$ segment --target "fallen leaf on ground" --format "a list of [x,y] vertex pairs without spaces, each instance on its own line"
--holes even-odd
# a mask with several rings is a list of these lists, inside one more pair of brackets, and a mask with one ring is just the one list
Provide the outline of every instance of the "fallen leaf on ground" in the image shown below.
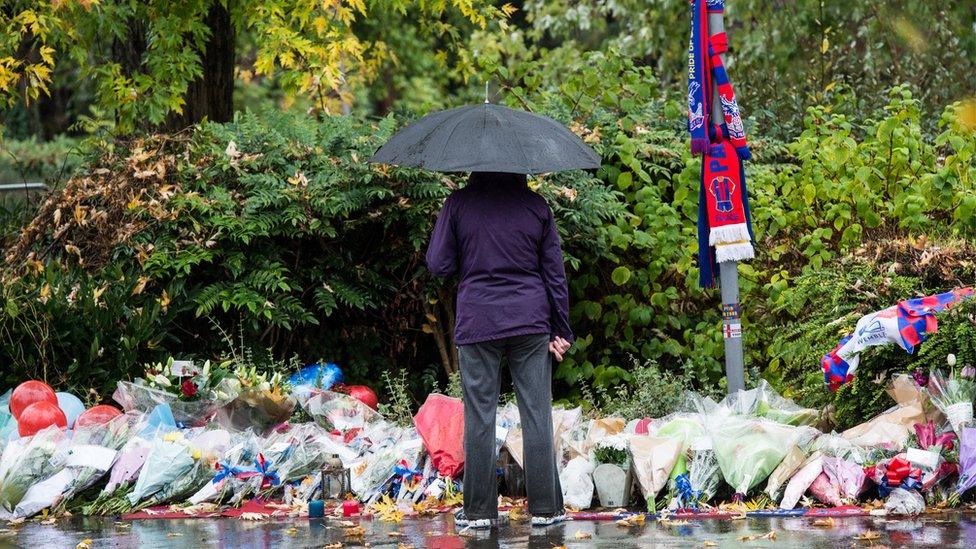
[[757,535],[747,535],[741,536],[737,539],[741,542],[755,541],[760,539],[765,540],[776,541],[776,533],[773,531],[768,532],[768,533],[761,536]]
[[415,547],[413,545],[401,543],[399,544],[398,545],[398,549],[415,549]]
[[290,536],[294,536],[298,534],[298,528],[294,527],[285,530],[285,534]]
[[338,542],[326,545],[325,545],[323,549],[340,549],[344,546],[341,542]]
[[880,539],[881,535],[877,532],[872,530],[868,530],[864,532],[855,536],[854,539],[859,540],[871,540]]
[[528,515],[523,508],[517,507],[512,507],[508,512],[509,520],[516,522],[523,521],[527,519]]
[[581,530],[577,530],[574,535],[574,538],[578,540],[589,539],[593,538],[592,537],[592,533],[583,531]]
[[403,536],[404,534],[400,532],[389,532],[387,535],[390,537],[398,538]]
[[813,522],[813,525],[820,527],[831,528],[835,526],[835,522],[833,518],[827,517],[829,518],[818,519]]
[[355,526],[357,527],[347,528],[344,531],[344,535],[347,537],[360,538],[365,536],[365,528],[361,526]]
[[706,547],[713,547],[718,546],[718,543],[713,541],[708,540],[710,541],[706,541],[702,544]]
[[76,545],[76,549],[90,549],[92,548],[93,540],[90,538],[86,538],[81,541]]
[[262,513],[248,512],[243,512],[239,517],[239,519],[249,521],[259,521],[268,518],[268,515]]
[[641,526],[645,524],[645,514],[639,514],[616,521],[616,525],[624,527]]
[[56,523],[56,518],[52,517],[52,518],[47,519],[40,522],[40,524],[45,525],[52,525]]
[[174,532],[168,532],[166,535],[171,538],[174,537],[179,537],[183,535],[182,533]]
[[664,526],[683,526],[691,524],[688,520],[682,520],[678,519],[678,520],[669,519],[661,519],[657,522]]

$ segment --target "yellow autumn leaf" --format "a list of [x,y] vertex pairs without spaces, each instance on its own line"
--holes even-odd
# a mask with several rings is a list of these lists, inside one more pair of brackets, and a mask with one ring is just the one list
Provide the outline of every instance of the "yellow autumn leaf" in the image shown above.
[[141,294],[144,290],[147,283],[149,279],[145,276],[139,276],[137,283],[130,294],[134,296]]
[[825,36],[822,41],[820,50],[822,54],[824,54],[829,50],[830,42],[829,44],[829,39]]

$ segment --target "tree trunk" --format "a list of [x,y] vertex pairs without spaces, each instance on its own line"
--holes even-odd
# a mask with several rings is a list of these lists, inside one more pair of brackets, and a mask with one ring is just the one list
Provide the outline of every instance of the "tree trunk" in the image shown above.
[[204,50],[200,52],[203,75],[189,84],[186,95],[182,114],[171,113],[163,126],[167,129],[173,131],[179,130],[205,119],[216,122],[229,122],[233,115],[233,98],[236,35],[229,11],[220,3],[215,1],[205,19],[211,33]]

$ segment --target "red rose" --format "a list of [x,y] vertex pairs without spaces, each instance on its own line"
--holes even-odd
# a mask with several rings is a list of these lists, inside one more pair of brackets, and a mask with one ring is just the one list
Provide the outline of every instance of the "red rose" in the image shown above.
[[198,390],[197,386],[193,383],[191,379],[187,379],[181,383],[181,391],[184,397],[189,398],[193,398],[197,394]]

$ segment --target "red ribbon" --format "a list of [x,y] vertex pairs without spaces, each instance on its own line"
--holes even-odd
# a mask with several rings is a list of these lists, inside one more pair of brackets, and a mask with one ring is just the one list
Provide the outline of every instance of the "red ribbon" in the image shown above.
[[906,459],[900,456],[894,458],[888,466],[886,474],[886,479],[888,486],[899,486],[909,476],[916,479],[921,479],[921,471],[916,468],[912,468],[910,462]]

